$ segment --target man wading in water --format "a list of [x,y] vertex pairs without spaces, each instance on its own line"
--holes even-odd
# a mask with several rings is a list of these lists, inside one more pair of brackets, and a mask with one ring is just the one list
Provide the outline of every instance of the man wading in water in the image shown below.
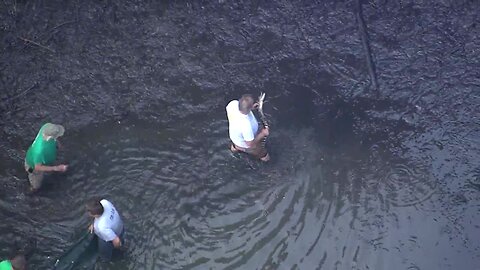
[[254,102],[252,95],[246,94],[239,99],[231,101],[226,107],[227,115],[229,123],[229,136],[233,144],[231,146],[231,151],[235,153],[239,151],[245,152],[263,161],[268,161],[270,157],[266,149],[262,144],[262,140],[270,134],[268,128],[264,128],[258,133],[258,122],[251,110],[259,105]]
[[52,166],[56,159],[57,153],[57,139],[63,135],[65,130],[63,126],[50,123],[48,123],[42,126],[34,141],[27,151],[25,162],[25,170],[27,171],[29,180],[31,186],[30,189],[32,192],[36,191],[41,187],[44,177],[44,172],[53,172],[51,171],[63,172],[67,170],[67,165]]
[[98,238],[98,248],[101,261],[105,262],[111,260],[114,248],[120,248],[122,244],[123,240],[124,228],[122,220],[112,203],[105,199],[100,200],[97,198],[91,198],[86,205],[86,209],[90,217],[94,218],[93,224],[89,226],[90,233],[95,233]]

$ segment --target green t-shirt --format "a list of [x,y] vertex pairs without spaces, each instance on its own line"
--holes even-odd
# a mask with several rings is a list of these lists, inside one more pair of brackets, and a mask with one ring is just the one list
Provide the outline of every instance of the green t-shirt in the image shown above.
[[48,140],[49,141],[44,140],[43,135],[43,130],[44,126],[42,126],[34,141],[27,151],[26,158],[26,162],[29,167],[34,168],[36,164],[47,165],[51,165],[55,161],[57,152],[57,144],[56,140],[52,139]]
[[0,263],[0,270],[12,270],[12,266],[10,262],[11,261],[5,260],[1,262]]

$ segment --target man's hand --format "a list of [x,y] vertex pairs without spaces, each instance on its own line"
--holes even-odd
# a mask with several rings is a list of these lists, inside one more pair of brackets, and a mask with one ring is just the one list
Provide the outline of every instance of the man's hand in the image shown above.
[[116,248],[120,248],[121,246],[121,242],[119,237],[117,236],[116,238],[112,240],[113,246]]
[[55,166],[55,171],[64,172],[67,170],[68,166],[64,164],[60,164],[62,165]]
[[265,129],[262,129],[260,133],[262,136],[262,137],[266,137],[269,136],[269,129],[267,128],[263,128]]
[[88,231],[92,234],[94,230],[94,225],[92,224],[90,224],[88,228]]
[[268,136],[269,136],[269,130],[267,126],[266,128],[264,128],[259,132],[257,134],[254,140],[252,141],[245,141],[248,147],[254,147],[254,146],[262,141],[262,139]]
[[253,105],[253,109],[258,109],[259,105],[258,101],[257,103],[256,101]]

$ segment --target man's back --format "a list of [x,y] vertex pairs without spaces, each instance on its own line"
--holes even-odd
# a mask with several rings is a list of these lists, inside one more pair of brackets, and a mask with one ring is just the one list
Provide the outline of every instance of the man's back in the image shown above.
[[5,260],[1,262],[0,263],[0,270],[10,270],[12,269],[12,265],[10,261],[9,260]]
[[36,164],[50,165],[55,161],[56,157],[56,141],[52,139],[48,140],[49,141],[44,140],[42,133],[43,129],[45,125],[40,129],[34,141],[27,151],[26,158],[26,162],[30,167],[34,168]]
[[247,115],[243,114],[239,111],[239,100],[232,100],[226,107],[227,115],[229,122],[229,134],[230,138],[235,145],[245,148],[249,148],[244,141],[252,141],[255,137],[258,130],[258,123],[255,117],[251,111]]
[[94,230],[98,237],[106,241],[111,241],[121,234],[123,229],[123,223],[119,214],[115,208],[112,203],[105,199],[104,199],[99,202],[103,205],[104,210],[103,214],[99,217],[95,218],[94,225]]

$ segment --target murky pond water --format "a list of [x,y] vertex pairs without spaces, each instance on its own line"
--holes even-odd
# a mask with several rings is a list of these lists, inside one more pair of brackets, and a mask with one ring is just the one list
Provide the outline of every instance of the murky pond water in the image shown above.
[[[478,237],[479,233],[480,147],[480,61],[479,4],[475,1],[363,1],[361,16],[367,28],[359,27],[357,1],[282,1],[275,3],[252,1],[219,1],[204,3],[193,1],[130,1],[121,4],[113,1],[4,1],[0,5],[0,114],[0,257],[5,257],[15,245],[37,242],[29,259],[30,269],[51,269],[56,259],[82,235],[88,223],[83,204],[92,195],[108,196],[126,220],[128,249],[118,261],[101,269],[475,269],[480,264]],[[265,110],[273,124],[268,144],[273,160],[266,165],[229,152],[225,104],[245,92],[256,93],[267,91]],[[51,176],[42,191],[36,196],[26,195],[27,181],[22,167],[24,154],[43,121],[62,123],[66,128],[60,159],[72,165],[66,174]],[[375,76],[379,87],[370,82]],[[364,53],[370,48],[370,60]]]

